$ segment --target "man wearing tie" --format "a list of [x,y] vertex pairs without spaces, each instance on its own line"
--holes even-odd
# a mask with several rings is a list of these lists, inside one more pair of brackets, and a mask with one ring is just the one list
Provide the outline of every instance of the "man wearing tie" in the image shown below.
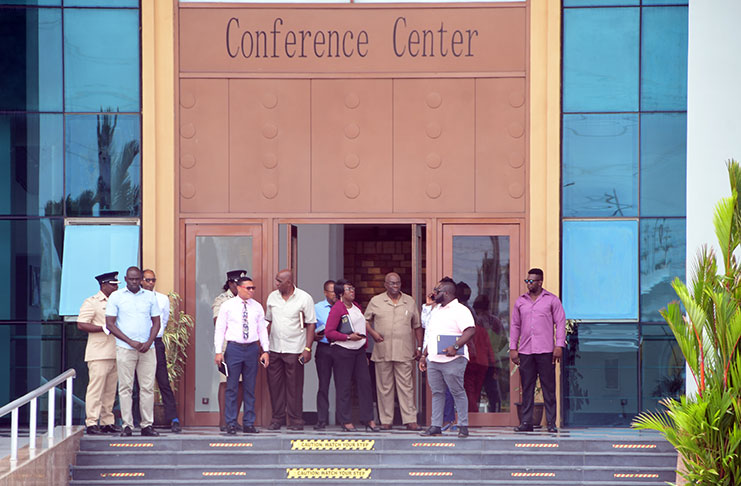
[[[269,364],[269,339],[262,306],[252,298],[255,291],[254,282],[248,277],[240,277],[236,283],[237,296],[222,303],[216,322],[214,337],[215,363],[219,367],[225,362],[227,370],[227,378],[225,412],[228,435],[236,434],[238,410],[237,398],[240,376],[243,382],[243,402],[244,406],[243,423],[243,433],[257,433],[254,423],[256,418],[255,409],[255,390],[258,362],[267,368]],[[224,341],[226,341],[226,350],[222,353]],[[262,353],[258,352],[261,345]]]

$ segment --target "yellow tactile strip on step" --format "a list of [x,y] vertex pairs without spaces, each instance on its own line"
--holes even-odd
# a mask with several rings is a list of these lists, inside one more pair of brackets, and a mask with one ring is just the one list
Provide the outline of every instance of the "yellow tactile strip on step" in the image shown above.
[[372,471],[370,468],[286,468],[286,479],[369,479]]
[[291,450],[315,450],[319,451],[326,450],[374,450],[375,440],[364,440],[330,439],[326,440],[322,439],[301,439],[297,440],[291,440]]

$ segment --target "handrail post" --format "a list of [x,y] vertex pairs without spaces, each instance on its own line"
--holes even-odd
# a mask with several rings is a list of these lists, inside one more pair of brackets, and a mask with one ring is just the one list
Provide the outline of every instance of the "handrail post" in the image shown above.
[[33,398],[30,402],[29,429],[29,449],[33,451],[36,447],[37,420],[37,399]]
[[53,439],[54,435],[55,403],[55,388],[51,388],[48,392],[48,430],[47,435],[49,439]]
[[18,441],[18,408],[11,411],[11,455],[10,457],[11,465],[15,466],[15,461],[17,461]]
[[66,421],[65,425],[68,432],[72,428],[72,403],[73,377],[69,377],[66,381]]

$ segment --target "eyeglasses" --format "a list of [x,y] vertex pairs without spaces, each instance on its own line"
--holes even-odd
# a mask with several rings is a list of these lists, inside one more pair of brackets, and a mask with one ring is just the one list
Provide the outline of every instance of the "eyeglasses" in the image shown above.
[[523,281],[527,284],[529,284],[542,281],[541,279],[536,280],[530,279],[526,279]]
[[353,286],[346,286],[345,289],[346,292],[353,292],[355,291],[355,287]]
[[155,278],[143,278],[143,281],[150,283],[155,283],[157,279]]
[[257,288],[254,286],[238,286],[241,288],[248,290],[254,290]]

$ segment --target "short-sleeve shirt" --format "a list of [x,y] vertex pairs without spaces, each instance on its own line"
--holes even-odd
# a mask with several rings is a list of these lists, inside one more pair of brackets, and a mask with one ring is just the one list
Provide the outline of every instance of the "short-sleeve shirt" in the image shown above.
[[[461,354],[451,357],[444,354],[437,354],[437,337],[440,335],[461,335],[464,330],[475,325],[473,317],[469,309],[455,299],[444,306],[437,305],[432,309],[426,329],[425,340],[425,346],[427,347],[428,359],[433,362],[445,363],[461,357]],[[463,357],[469,360],[468,347],[465,344]]]
[[269,294],[266,304],[265,320],[270,322],[270,350],[274,352],[283,353],[298,354],[302,352],[306,346],[306,333],[304,329],[304,324],[315,324],[316,320],[313,299],[308,293],[298,288],[294,288],[294,293],[285,301],[279,291],[275,290]]
[[236,295],[233,294],[230,289],[229,289],[217,296],[214,300],[212,304],[212,308],[213,318],[215,319],[218,317],[220,308],[223,303],[230,299],[235,297]]
[[[116,359],[116,342],[115,337],[104,332],[93,332],[88,334],[85,356],[85,362],[89,361],[107,359]],[[108,299],[102,291],[99,292],[85,300],[80,309],[77,321],[87,323],[104,328],[105,326],[106,305]]]
[[[329,303],[327,299],[323,300],[315,304],[315,314],[317,321],[316,328],[316,332],[324,331],[326,323],[332,304]],[[320,343],[329,344],[329,341],[326,336],[319,341]]]
[[170,301],[168,296],[162,293],[154,291],[155,295],[157,299],[157,302],[160,308],[160,328],[157,335],[158,338],[162,338],[164,332],[170,317]]
[[372,323],[374,330],[384,336],[383,342],[376,342],[371,357],[372,361],[394,361],[401,362],[413,360],[415,346],[414,329],[421,327],[420,317],[414,299],[402,292],[396,304],[385,292],[373,297],[370,301],[365,312],[365,319]]
[[[160,316],[161,310],[154,293],[141,287],[137,293],[133,293],[125,287],[112,293],[109,298],[106,308],[106,316],[116,316],[116,324],[121,331],[132,340],[145,343],[149,338],[152,325],[152,317]],[[126,349],[134,349],[120,339],[116,338],[116,345]]]

